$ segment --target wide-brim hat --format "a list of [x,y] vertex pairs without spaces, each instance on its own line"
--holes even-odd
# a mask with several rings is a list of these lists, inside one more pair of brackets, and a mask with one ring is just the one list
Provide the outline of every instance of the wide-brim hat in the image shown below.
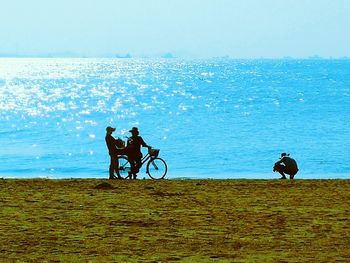
[[139,132],[137,127],[134,127],[130,130],[128,131],[132,133],[138,132],[137,133]]
[[117,129],[110,126],[109,126],[107,127],[106,128],[107,133],[108,132],[112,132],[116,130]]

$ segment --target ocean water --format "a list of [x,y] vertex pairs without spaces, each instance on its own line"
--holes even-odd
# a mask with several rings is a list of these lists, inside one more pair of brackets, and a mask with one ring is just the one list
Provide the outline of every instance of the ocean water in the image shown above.
[[[33,177],[64,178],[108,178],[109,158],[104,139],[106,125],[116,126],[117,130],[113,136],[125,139],[131,127],[137,126],[146,143],[161,149],[160,156],[166,160],[169,167],[168,178],[279,178],[278,174],[272,173],[272,166],[282,152],[290,153],[298,162],[300,171],[296,178],[350,178],[350,60],[240,60],[222,59],[200,60],[156,59],[10,59],[1,58],[0,66],[0,177],[24,178]],[[146,176],[143,168],[139,178]]]

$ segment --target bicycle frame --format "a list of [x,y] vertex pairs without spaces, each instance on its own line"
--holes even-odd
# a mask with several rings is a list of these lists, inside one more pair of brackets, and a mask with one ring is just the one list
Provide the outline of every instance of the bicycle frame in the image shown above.
[[153,158],[152,157],[148,152],[144,157],[142,157],[141,161],[141,165],[140,169],[142,167],[144,163],[145,163],[149,160]]

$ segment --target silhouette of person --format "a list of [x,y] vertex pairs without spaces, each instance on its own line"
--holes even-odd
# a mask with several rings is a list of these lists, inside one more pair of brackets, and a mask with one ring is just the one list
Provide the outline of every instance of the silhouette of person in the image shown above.
[[285,173],[286,174],[290,175],[290,179],[294,179],[294,177],[297,173],[299,169],[295,160],[288,155],[290,154],[282,153],[281,156],[280,160],[275,163],[273,169],[274,172],[278,172],[283,176],[279,179],[286,179]]
[[120,152],[122,151],[117,149],[117,145],[118,145],[121,143],[113,137],[112,134],[116,129],[109,126],[107,127],[106,128],[106,134],[105,139],[107,147],[109,152],[110,158],[109,175],[109,179],[123,179],[123,178],[119,176],[115,178],[114,171],[118,174],[117,172],[118,168],[118,158],[117,160],[118,154],[123,154]]
[[130,163],[131,169],[129,173],[130,179],[136,179],[138,173],[140,168],[141,168],[142,164],[141,162],[142,158],[141,146],[149,148],[152,148],[146,144],[141,136],[139,136],[139,132],[137,127],[133,127],[129,132],[131,132],[132,136],[128,138],[127,145],[127,149],[128,159]]

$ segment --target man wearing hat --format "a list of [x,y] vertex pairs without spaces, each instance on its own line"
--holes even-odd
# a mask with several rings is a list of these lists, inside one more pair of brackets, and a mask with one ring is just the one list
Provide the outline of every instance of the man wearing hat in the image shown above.
[[132,179],[136,179],[137,175],[142,164],[141,161],[142,157],[141,146],[151,148],[144,142],[143,137],[139,136],[139,132],[137,127],[133,127],[129,132],[131,132],[132,136],[128,139],[127,144],[127,148],[128,158],[131,166],[131,170],[129,175],[131,180]]
[[[117,149],[117,145],[119,145],[119,143],[112,135],[112,134],[116,129],[109,126],[106,129],[106,134],[105,139],[109,153],[110,157],[109,175],[109,179],[116,179],[114,172],[115,170],[117,173],[118,165],[118,154],[123,154]],[[118,175],[117,179],[124,179]]]
[[294,179],[294,177],[298,171],[298,167],[296,161],[287,154],[282,152],[280,160],[275,163],[273,170],[274,172],[276,171],[278,172],[283,176],[279,179],[286,179],[285,173],[290,175],[290,179]]

